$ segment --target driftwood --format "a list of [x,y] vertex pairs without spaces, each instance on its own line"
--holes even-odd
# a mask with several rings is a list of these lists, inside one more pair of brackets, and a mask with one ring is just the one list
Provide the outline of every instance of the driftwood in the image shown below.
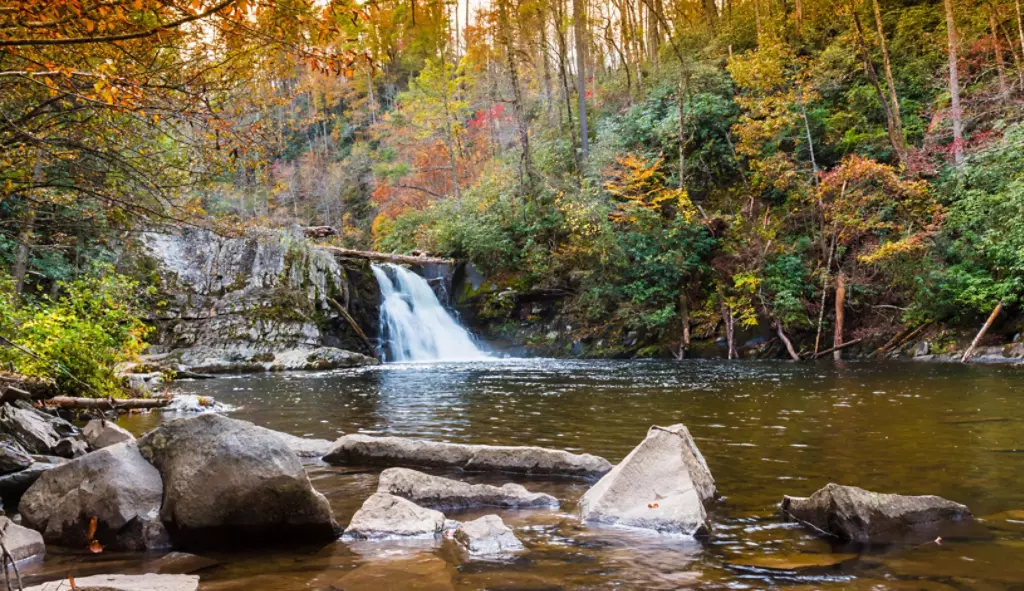
[[355,320],[343,306],[333,298],[326,298],[332,305],[348,323],[364,344],[371,355],[379,361],[381,360],[372,344],[364,332]]
[[778,336],[784,344],[792,360],[798,361],[802,358],[795,350],[790,340],[785,333],[781,321],[776,321],[775,324],[776,331]]
[[330,246],[319,246],[318,248],[338,256],[346,258],[355,258],[383,262],[401,264],[454,264],[454,259],[450,259],[426,256],[415,256],[401,255],[369,251],[362,251]]
[[932,324],[932,321],[928,321],[914,328],[908,327],[894,335],[889,341],[872,353],[872,357],[879,358],[891,349],[900,347],[905,343],[919,334],[926,328]]
[[1003,303],[1001,300],[993,310],[985,323],[979,331],[968,348],[964,353],[961,359],[962,364],[968,362],[981,340],[1000,314],[1003,308]]
[[835,346],[831,348],[821,351],[808,357],[808,359],[816,359],[831,353],[841,350],[859,343],[863,340],[858,338]]
[[85,398],[62,396],[57,396],[44,401],[44,405],[66,409],[128,410],[137,409],[150,409],[164,407],[171,403],[173,397],[116,399],[112,398]]

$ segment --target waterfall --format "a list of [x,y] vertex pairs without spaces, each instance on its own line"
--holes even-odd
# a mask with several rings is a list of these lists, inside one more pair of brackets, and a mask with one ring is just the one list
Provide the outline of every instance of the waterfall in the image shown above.
[[454,361],[484,359],[488,357],[478,349],[469,333],[446,311],[425,279],[404,267],[392,264],[372,265],[372,270],[380,287],[383,299],[380,310],[380,327],[382,348],[387,361]]

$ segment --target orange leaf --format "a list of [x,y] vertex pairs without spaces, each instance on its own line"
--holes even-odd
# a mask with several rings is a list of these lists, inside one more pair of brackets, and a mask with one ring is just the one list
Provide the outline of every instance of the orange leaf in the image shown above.
[[90,541],[89,547],[90,551],[97,554],[103,552],[103,546],[96,540]]
[[95,516],[90,519],[87,537],[90,541],[94,538],[97,530],[98,524],[98,520]]
[[73,576],[72,575],[68,575],[68,579],[70,586],[71,591],[77,591],[77,587]]

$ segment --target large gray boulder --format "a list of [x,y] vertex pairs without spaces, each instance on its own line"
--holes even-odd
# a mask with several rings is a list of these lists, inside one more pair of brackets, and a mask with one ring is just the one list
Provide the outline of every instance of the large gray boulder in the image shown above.
[[445,467],[455,467],[470,471],[496,471],[527,474],[567,476],[585,478],[597,478],[611,470],[611,464],[603,458],[587,454],[575,454],[565,451],[528,446],[499,446],[462,444],[428,441],[395,437],[377,437],[359,434],[350,434],[339,438],[323,460],[334,465],[367,465]]
[[115,423],[102,419],[95,419],[88,422],[82,432],[83,436],[89,447],[95,450],[111,446],[119,443],[136,441],[136,438],[129,432]]
[[41,532],[47,543],[76,548],[86,548],[90,542],[90,521],[95,518],[97,527],[93,538],[107,549],[138,551],[169,547],[169,540],[159,517],[163,486],[159,472],[142,457],[135,443],[127,442],[105,448],[45,471],[23,496],[20,503],[20,511],[25,525]]
[[0,405],[0,433],[5,434],[25,451],[31,454],[53,454],[58,442],[67,437],[75,437],[80,431],[69,422],[36,409],[26,402],[18,401],[13,404]]
[[405,468],[390,468],[383,471],[379,477],[378,492],[383,492],[409,499],[419,505],[440,509],[454,509],[484,506],[515,508],[546,507],[556,507],[560,504],[555,497],[541,493],[532,493],[519,484],[507,483],[500,487],[483,484],[475,485],[428,474]]
[[300,460],[274,432],[245,422],[210,413],[194,417],[169,421],[146,435],[139,442],[140,451],[160,472],[165,482],[161,516],[176,543],[186,545],[213,545],[224,542],[240,544],[283,543],[290,540],[328,540],[336,538],[337,528],[329,503],[323,495],[314,490]]
[[487,515],[472,521],[460,524],[455,531],[454,539],[472,555],[501,555],[524,550],[524,547],[515,535],[512,529],[505,525],[501,518],[496,515]]
[[38,532],[14,523],[5,516],[0,516],[0,536],[3,540],[4,546],[16,563],[30,558],[41,557],[45,554],[45,545],[42,535]]
[[380,539],[406,537],[432,537],[441,534],[446,527],[446,518],[442,512],[422,507],[406,499],[385,493],[379,492],[369,497],[355,514],[343,536],[350,539]]
[[[75,578],[75,588],[79,591],[197,591],[199,583],[199,575],[184,575],[154,574],[150,573],[141,575],[123,575],[119,574],[99,575]],[[68,591],[69,586],[67,577],[57,580],[26,588],[25,591]]]
[[936,496],[911,496],[877,493],[854,487],[831,483],[806,498],[785,496],[781,505],[784,515],[808,525],[819,533],[861,543],[889,543],[918,537],[929,539],[944,527],[967,521],[973,517],[967,506]]
[[645,439],[583,496],[579,504],[580,518],[587,522],[655,530],[659,532],[699,536],[706,535],[710,529],[704,505],[714,499],[716,491],[713,478],[703,457],[685,426],[678,424],[668,427],[652,426]]

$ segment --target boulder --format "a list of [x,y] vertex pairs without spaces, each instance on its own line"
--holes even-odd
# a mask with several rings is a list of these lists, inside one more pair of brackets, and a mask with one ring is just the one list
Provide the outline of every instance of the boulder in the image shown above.
[[806,498],[785,496],[781,505],[784,515],[810,526],[820,533],[862,543],[889,543],[914,538],[931,539],[942,527],[971,519],[971,513],[966,506],[937,496],[911,496],[877,493],[854,487],[830,483]]
[[83,429],[83,435],[90,448],[94,450],[100,449],[120,443],[135,441],[135,437],[125,429],[110,421],[102,419],[95,419],[90,421]]
[[374,465],[397,466],[454,467],[470,471],[495,471],[528,474],[567,476],[585,478],[597,478],[611,470],[611,464],[605,459],[588,454],[575,454],[565,451],[535,447],[474,445],[438,442],[392,437],[377,437],[359,434],[350,434],[339,438],[323,460],[334,465]]
[[0,475],[6,475],[26,469],[32,464],[33,460],[30,455],[15,442],[11,440],[6,440],[0,439]]
[[78,435],[79,431],[69,422],[36,409],[26,402],[18,401],[13,404],[0,406],[0,433],[5,434],[24,450],[31,454],[54,454],[54,449],[61,439]]
[[[53,468],[43,473],[22,498],[20,508],[24,524],[41,532],[47,543],[76,548],[86,548],[93,538],[107,549],[137,551],[165,548],[170,544],[159,516],[163,485],[159,472],[143,458],[134,442],[127,442],[108,447]],[[90,533],[92,519],[96,519],[97,528],[92,539]]]
[[302,437],[276,431],[271,431],[281,440],[300,458],[319,458],[325,455],[332,446],[332,442],[328,440]]
[[161,516],[176,543],[187,545],[285,543],[292,540],[331,540],[336,538],[337,528],[328,500],[313,488],[300,460],[274,432],[245,422],[209,413],[194,417],[168,421],[139,440],[140,451],[160,472],[165,482]]
[[38,532],[14,523],[5,516],[0,516],[0,532],[6,549],[13,559],[17,562],[36,557],[42,557],[45,553],[45,545],[42,535]]
[[0,476],[0,497],[6,510],[10,512],[17,510],[21,499],[24,494],[38,479],[42,474],[59,465],[55,463],[36,461],[27,468],[18,472]]
[[422,507],[406,499],[386,493],[378,492],[369,497],[355,514],[343,536],[350,539],[377,539],[401,537],[431,537],[441,534],[446,526],[446,519],[443,513]]
[[[182,575],[154,574],[150,573],[141,575],[123,575],[119,574],[105,575],[99,575],[75,578],[75,588],[79,591],[197,591],[199,584],[199,576],[193,575]],[[27,588],[23,591],[67,591],[69,586],[67,577]]]
[[652,426],[644,441],[631,451],[617,466],[590,489],[581,499],[579,505],[581,519],[588,522],[655,530],[660,532],[699,536],[708,534],[709,525],[704,505],[714,499],[716,491],[713,478],[703,457],[685,426],[678,424],[668,427]]
[[405,468],[388,468],[381,473],[377,490],[408,499],[419,505],[440,509],[457,509],[483,506],[517,508],[542,507],[558,507],[559,503],[555,497],[541,493],[531,493],[521,485],[509,483],[499,487],[482,484],[476,485],[440,477]]
[[460,524],[455,530],[454,539],[472,555],[500,555],[524,550],[524,547],[515,535],[512,529],[505,525],[501,518],[496,515],[486,515],[475,520]]

